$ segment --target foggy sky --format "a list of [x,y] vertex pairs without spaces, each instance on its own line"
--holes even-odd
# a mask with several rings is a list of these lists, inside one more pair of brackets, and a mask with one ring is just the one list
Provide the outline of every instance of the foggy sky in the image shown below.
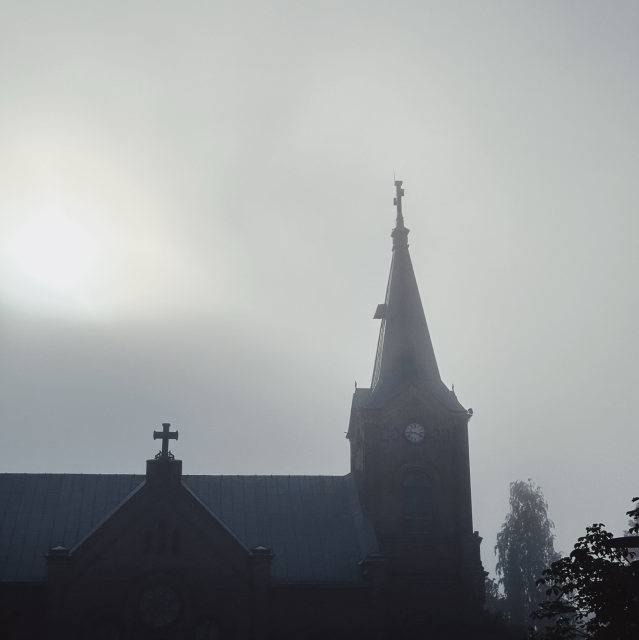
[[338,474],[348,473],[347,425],[354,382],[369,386],[379,325],[371,316],[383,300],[391,255],[393,172],[406,184],[404,211],[414,265],[442,377],[474,415],[470,425],[475,528],[484,536],[483,563],[492,571],[494,539],[508,509],[508,482],[531,478],[545,491],[560,550],[568,552],[587,524],[602,522],[621,535],[637,484],[638,433],[634,407],[639,378],[638,320],[639,8],[636,2],[546,1],[285,2],[45,1],[5,0],[0,5],[0,364],[1,472],[143,473],[145,460],[158,450],[150,433],[168,420],[181,434],[172,447],[187,473]]

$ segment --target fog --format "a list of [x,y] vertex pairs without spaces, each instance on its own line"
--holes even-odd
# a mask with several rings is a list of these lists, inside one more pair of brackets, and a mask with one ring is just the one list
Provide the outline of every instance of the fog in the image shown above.
[[589,523],[602,522],[621,535],[637,484],[638,429],[633,407],[639,382],[638,210],[639,192],[639,7],[635,2],[549,1],[330,2],[93,2],[6,0],[0,4],[0,360],[1,471],[17,472],[140,473],[157,448],[150,434],[167,420],[181,435],[171,447],[189,474],[343,474],[349,471],[347,428],[353,386],[369,386],[379,325],[371,316],[383,298],[391,259],[393,172],[405,183],[404,211],[414,265],[442,377],[474,415],[470,423],[475,528],[483,535],[483,563],[492,571],[494,539],[508,509],[508,482],[531,478],[542,487],[557,531],[557,548],[567,553]]

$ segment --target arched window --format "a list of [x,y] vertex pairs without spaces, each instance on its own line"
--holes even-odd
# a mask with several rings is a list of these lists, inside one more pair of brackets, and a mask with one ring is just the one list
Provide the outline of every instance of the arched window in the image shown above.
[[402,482],[402,492],[403,514],[405,520],[407,532],[415,533],[432,532],[434,518],[433,507],[433,489],[429,478],[425,473],[418,471],[411,471],[404,476]]

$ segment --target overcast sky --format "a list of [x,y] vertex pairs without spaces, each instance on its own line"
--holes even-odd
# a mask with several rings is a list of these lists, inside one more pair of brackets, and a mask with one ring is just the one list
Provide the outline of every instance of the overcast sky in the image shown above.
[[144,473],[144,461],[158,450],[150,435],[165,420],[181,433],[172,448],[189,474],[343,474],[349,471],[349,447],[345,437],[354,382],[369,386],[379,325],[371,316],[384,296],[391,255],[393,171],[403,180],[412,256],[442,376],[474,414],[470,426],[475,528],[484,536],[483,563],[493,570],[495,536],[508,509],[508,482],[532,478],[545,492],[560,551],[568,552],[587,524],[602,522],[621,535],[637,484],[639,353],[639,179],[639,6],[636,2],[451,0],[302,2],[0,0],[0,356],[1,470],[16,472]]

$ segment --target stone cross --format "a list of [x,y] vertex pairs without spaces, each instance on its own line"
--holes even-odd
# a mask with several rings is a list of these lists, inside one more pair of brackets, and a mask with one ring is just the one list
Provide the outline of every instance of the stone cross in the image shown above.
[[169,459],[173,457],[168,448],[168,443],[169,439],[178,439],[178,432],[170,432],[170,423],[162,423],[163,431],[154,431],[153,436],[154,440],[158,439],[162,439],[162,449],[160,453],[155,458],[162,459]]

